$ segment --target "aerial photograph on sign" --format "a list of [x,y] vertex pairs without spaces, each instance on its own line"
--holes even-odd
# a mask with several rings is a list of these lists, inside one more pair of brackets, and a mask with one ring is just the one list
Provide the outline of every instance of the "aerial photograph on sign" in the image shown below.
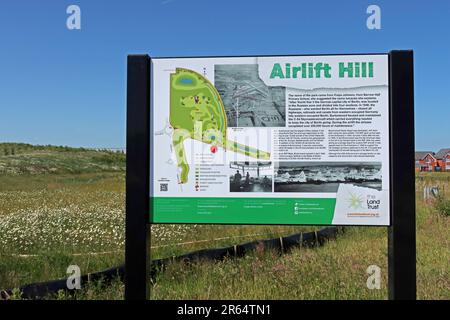
[[251,64],[229,65],[215,65],[215,85],[224,103],[226,113],[228,121],[230,127],[281,127],[285,126],[286,115],[285,88],[282,86],[267,86],[260,78],[258,74],[258,64]]

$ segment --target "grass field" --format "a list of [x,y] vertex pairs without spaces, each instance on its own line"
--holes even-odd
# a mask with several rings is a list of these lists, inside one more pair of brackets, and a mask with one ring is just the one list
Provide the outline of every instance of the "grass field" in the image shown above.
[[[0,289],[11,288],[30,283],[66,277],[67,266],[74,264],[79,265],[83,274],[122,264],[124,256],[124,195],[125,179],[121,157],[108,152],[69,150],[31,150],[2,156],[0,145],[0,164],[8,164],[8,169],[0,174]],[[369,227],[351,227],[335,241],[331,241],[323,247],[310,249],[297,248],[283,255],[261,248],[241,259],[218,262],[201,261],[188,266],[173,262],[164,272],[160,272],[152,284],[152,299],[387,299],[387,228]],[[450,299],[450,218],[436,211],[433,203],[422,201],[422,185],[438,184],[449,199],[450,173],[417,175],[417,271],[418,299]],[[155,225],[152,230],[153,257],[167,257],[203,248],[217,247],[319,228],[301,227],[168,225]],[[107,285],[100,282],[82,284],[83,288],[73,297],[61,293],[47,298],[72,299],[123,299],[123,284],[117,280]],[[370,290],[366,288],[367,266],[376,264],[382,269],[382,286],[380,290]],[[10,170],[12,162],[16,168],[29,168],[30,164],[21,154],[34,159],[43,153],[52,158],[53,174],[46,166],[28,170]],[[88,169],[72,172],[70,163],[73,154],[81,154]],[[17,163],[11,157],[20,158]],[[104,160],[112,156],[114,161]]]

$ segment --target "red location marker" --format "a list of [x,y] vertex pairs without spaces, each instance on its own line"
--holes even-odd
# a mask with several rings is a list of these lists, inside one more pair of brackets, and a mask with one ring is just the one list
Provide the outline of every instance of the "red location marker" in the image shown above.
[[210,150],[211,150],[212,153],[216,153],[218,150],[217,146],[211,146]]

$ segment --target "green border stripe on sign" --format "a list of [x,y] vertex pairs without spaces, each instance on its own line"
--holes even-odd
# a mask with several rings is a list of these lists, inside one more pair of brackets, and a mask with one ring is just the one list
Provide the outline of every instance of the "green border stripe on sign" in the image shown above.
[[327,225],[332,224],[333,217],[336,200],[335,198],[256,198],[204,197],[200,198],[194,197],[154,197],[151,205],[153,213],[153,221],[150,217],[150,223],[193,223],[246,224],[304,224]]

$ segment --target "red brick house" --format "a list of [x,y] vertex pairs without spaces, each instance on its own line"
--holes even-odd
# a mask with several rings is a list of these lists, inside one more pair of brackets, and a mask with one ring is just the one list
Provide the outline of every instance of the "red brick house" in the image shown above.
[[442,149],[437,152],[434,156],[437,159],[438,167],[440,167],[440,171],[450,171],[450,148],[445,148],[447,149]]
[[433,152],[429,151],[418,151],[420,152],[415,152],[415,171],[418,172],[425,172],[440,171],[440,167],[438,162]]

